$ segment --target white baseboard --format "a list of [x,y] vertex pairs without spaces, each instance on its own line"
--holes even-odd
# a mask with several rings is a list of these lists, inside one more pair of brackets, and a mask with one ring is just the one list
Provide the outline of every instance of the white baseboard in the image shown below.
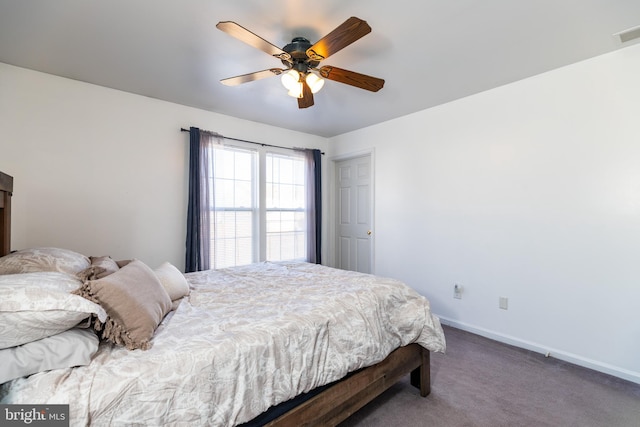
[[546,347],[539,344],[520,339],[493,331],[454,320],[444,317],[438,316],[442,324],[450,326],[507,344],[542,354],[580,366],[617,377],[625,380],[640,384],[640,373],[631,371],[611,365],[582,357],[578,355]]

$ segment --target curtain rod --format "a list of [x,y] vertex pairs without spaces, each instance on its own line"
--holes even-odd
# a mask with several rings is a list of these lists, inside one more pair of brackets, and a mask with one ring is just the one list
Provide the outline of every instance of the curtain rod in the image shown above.
[[[242,142],[269,147],[285,149],[301,151],[299,150],[305,150],[305,148],[298,148],[286,147],[257,142],[241,139],[223,136],[224,135],[218,135],[221,137],[228,140],[232,140]],[[190,132],[190,129],[180,128],[181,132]],[[217,133],[210,131],[201,129],[200,130],[208,133],[215,134]],[[321,152],[322,155],[325,155],[325,152]]]

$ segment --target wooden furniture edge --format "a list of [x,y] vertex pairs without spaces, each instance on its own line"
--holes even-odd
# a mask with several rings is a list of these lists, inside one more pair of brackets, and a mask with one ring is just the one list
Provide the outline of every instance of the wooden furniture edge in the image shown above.
[[430,352],[417,344],[411,344],[395,350],[383,361],[362,370],[339,382],[274,420],[266,425],[271,427],[298,426],[334,426],[344,420],[378,396],[399,380],[402,376],[411,373],[411,384],[419,388],[421,396],[426,397],[430,392]]
[[4,173],[0,172],[0,256],[4,256],[10,252],[11,242],[10,233],[11,235],[11,199],[13,188],[13,177]]

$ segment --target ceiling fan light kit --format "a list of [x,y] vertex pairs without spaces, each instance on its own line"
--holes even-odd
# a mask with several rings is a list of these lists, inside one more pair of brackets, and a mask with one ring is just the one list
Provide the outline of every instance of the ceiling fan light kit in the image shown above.
[[307,73],[306,75],[295,70],[292,69],[287,72],[282,74],[281,81],[284,87],[289,90],[288,95],[297,98],[302,98],[303,86],[302,80],[304,80],[313,94],[317,93],[324,85],[324,79],[311,72]]
[[303,96],[303,86],[301,82],[298,82],[293,85],[292,86],[287,93],[290,96],[296,98],[302,98]]
[[369,33],[372,28],[364,21],[355,17],[351,17],[313,45],[305,37],[296,37],[288,44],[281,49],[234,22],[230,21],[219,22],[216,27],[230,35],[280,60],[286,69],[274,68],[220,80],[224,85],[233,86],[257,80],[275,75],[282,75],[281,82],[288,91],[288,95],[297,98],[299,108],[307,108],[314,105],[313,95],[319,91],[325,83],[324,79],[332,80],[359,88],[375,92],[381,89],[385,85],[382,79],[330,66],[325,66],[317,68],[320,62]]
[[305,80],[308,85],[310,88],[312,93],[316,93],[323,87],[325,82],[324,79],[311,72],[306,75]]
[[289,90],[295,85],[299,83],[300,78],[299,73],[295,70],[292,69],[287,72],[282,74],[281,81],[285,88],[289,89]]

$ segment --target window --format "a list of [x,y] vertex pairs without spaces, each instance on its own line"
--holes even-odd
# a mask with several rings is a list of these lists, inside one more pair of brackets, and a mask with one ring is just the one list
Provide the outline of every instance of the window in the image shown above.
[[285,153],[228,145],[214,146],[212,160],[212,195],[213,199],[211,221],[211,268],[220,268],[247,264],[263,260],[273,261],[299,259],[304,260],[306,255],[305,170],[305,157],[293,151]]
[[304,158],[267,153],[266,159],[266,259],[271,261],[295,259],[304,259],[306,250],[305,176],[304,169]]
[[221,268],[254,262],[257,254],[254,247],[258,219],[256,189],[256,170],[257,152],[245,149],[223,146],[214,147],[212,159],[213,169],[212,177],[213,209],[211,217],[211,258],[210,262],[212,268]]

